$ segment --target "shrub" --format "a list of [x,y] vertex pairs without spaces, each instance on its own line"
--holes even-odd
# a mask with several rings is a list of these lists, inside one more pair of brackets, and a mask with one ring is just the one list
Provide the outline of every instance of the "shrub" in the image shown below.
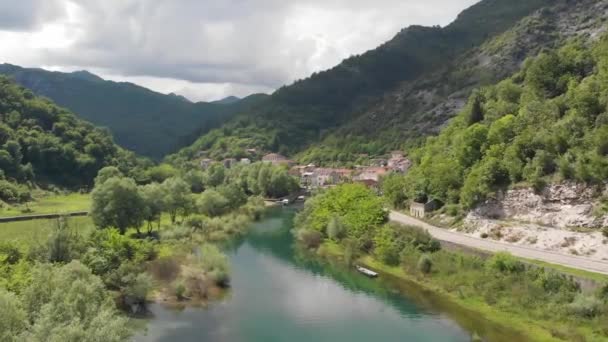
[[495,254],[487,261],[487,265],[488,269],[502,273],[517,273],[522,272],[525,268],[523,264],[519,260],[508,253],[500,252]]
[[321,233],[315,230],[313,230],[301,229],[300,231],[299,229],[297,236],[299,241],[303,243],[305,247],[310,248],[318,248],[322,241],[322,237]]
[[340,217],[335,216],[330,219],[326,230],[327,232],[327,236],[331,239],[337,241],[343,238],[344,236],[345,230],[339,218]]
[[177,282],[179,283],[175,284],[174,291],[176,298],[181,301],[181,300],[185,299],[186,286],[182,283],[184,282]]
[[16,264],[21,258],[21,253],[19,249],[13,244],[5,242],[0,242],[0,264],[5,262],[12,265]]
[[608,238],[608,227],[603,227],[602,230],[601,230],[604,237]]
[[595,317],[601,313],[603,304],[602,301],[597,298],[592,296],[587,296],[580,293],[574,300],[573,302],[568,305],[569,312],[581,318],[586,318],[590,319]]
[[429,255],[423,254],[419,259],[417,265],[418,270],[424,274],[428,274],[431,273],[433,265],[432,259]]

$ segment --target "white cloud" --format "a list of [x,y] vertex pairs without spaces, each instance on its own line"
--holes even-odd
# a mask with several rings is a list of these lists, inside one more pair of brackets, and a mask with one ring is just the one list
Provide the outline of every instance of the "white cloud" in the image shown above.
[[[362,53],[393,37],[402,28],[412,24],[433,25],[447,25],[463,9],[478,0],[326,0],[291,1],[277,0],[233,0],[211,1],[183,0],[30,0],[16,7],[8,4],[9,0],[0,0],[0,9],[10,9],[4,17],[14,17],[13,24],[0,25],[1,54],[3,61],[28,66],[52,65],[56,68],[100,70],[102,77],[135,82],[162,92],[177,92],[194,99],[216,99],[233,93],[242,96],[247,92],[268,91],[314,72],[331,67],[350,55]],[[25,8],[38,9],[28,17]]]

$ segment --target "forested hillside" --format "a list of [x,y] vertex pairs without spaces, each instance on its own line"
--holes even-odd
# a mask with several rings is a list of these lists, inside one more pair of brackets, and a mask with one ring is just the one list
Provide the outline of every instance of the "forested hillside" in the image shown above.
[[[522,19],[542,7],[555,2],[545,0],[523,1],[485,0],[463,12],[454,23],[444,28],[415,26],[402,30],[391,40],[374,50],[347,59],[338,66],[277,90],[265,104],[238,116],[220,130],[213,131],[199,140],[190,148],[183,150],[180,157],[189,158],[199,150],[210,150],[213,157],[222,157],[247,148],[257,148],[293,154],[320,140],[332,132],[364,115],[366,110],[379,103],[387,93],[404,83],[411,82],[432,74],[472,48],[480,45],[485,41],[506,31]],[[371,148],[373,154],[385,148]],[[341,132],[342,137],[349,132]],[[367,142],[359,145],[375,143]]]
[[537,188],[556,180],[574,180],[587,183],[603,183],[608,177],[608,35],[591,45],[582,39],[573,40],[557,50],[548,50],[527,61],[520,72],[496,85],[480,89],[471,96],[466,107],[438,137],[429,138],[425,146],[413,153],[415,165],[403,179],[403,186],[391,186],[390,195],[396,205],[407,199],[420,200],[436,198],[448,203],[459,203],[465,208],[472,208],[494,191],[522,181]]
[[140,162],[133,153],[123,150],[114,143],[110,134],[105,130],[79,119],[75,115],[47,100],[36,96],[30,91],[20,87],[5,77],[0,77],[0,200],[8,202],[19,202],[28,200],[30,196],[30,189],[38,185],[45,187],[56,186],[76,189],[90,186],[99,169],[105,166],[114,165],[126,172],[133,170]]
[[30,89],[36,94],[48,97],[58,104],[69,109],[84,119],[97,125],[109,128],[118,144],[141,155],[157,159],[165,155],[191,143],[199,136],[229,120],[237,112],[249,108],[266,96],[254,95],[239,101],[208,103],[193,103],[180,96],[160,94],[133,84],[108,81],[85,71],[70,73],[52,72],[40,69],[29,69],[3,63],[0,67],[0,73],[10,76],[23,86]]

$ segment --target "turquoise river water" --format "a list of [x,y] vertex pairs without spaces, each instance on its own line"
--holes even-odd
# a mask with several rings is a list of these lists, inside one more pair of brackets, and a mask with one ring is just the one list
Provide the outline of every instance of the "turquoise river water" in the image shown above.
[[376,279],[370,279],[341,264],[327,262],[298,251],[294,246],[291,230],[295,213],[294,209],[273,209],[265,219],[253,225],[248,236],[228,249],[231,265],[231,289],[226,298],[205,308],[170,309],[156,303],[150,306],[152,317],[148,323],[146,331],[135,337],[135,342],[204,341],[236,342],[313,341],[321,342],[362,341],[386,342],[397,341],[446,341],[451,342],[470,341],[479,337],[486,341],[524,341],[525,339],[506,328],[494,326],[474,313],[461,309],[412,284],[407,284],[384,275]]

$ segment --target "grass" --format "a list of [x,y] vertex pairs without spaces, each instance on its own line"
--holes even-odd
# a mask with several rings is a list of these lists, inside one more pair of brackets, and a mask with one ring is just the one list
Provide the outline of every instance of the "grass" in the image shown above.
[[443,296],[466,309],[477,312],[486,319],[500,325],[509,327],[515,330],[523,333],[533,341],[560,341],[554,338],[548,330],[527,319],[526,317],[518,316],[498,310],[481,301],[476,298],[461,298],[445,291],[438,286],[434,286],[426,282],[422,282],[415,277],[405,272],[403,268],[398,266],[390,266],[382,263],[369,256],[364,256],[361,260],[361,262],[375,270],[416,284]]
[[[401,266],[389,266],[368,255],[362,256],[357,262],[367,266],[379,272],[416,285],[430,291],[464,309],[475,312],[480,316],[498,325],[511,328],[525,335],[530,341],[561,341],[556,336],[563,335],[566,339],[583,337],[582,341],[593,341],[604,338],[597,335],[596,321],[589,321],[585,324],[578,325],[574,330],[571,322],[563,322],[559,319],[555,319],[550,315],[541,315],[534,310],[527,312],[525,308],[513,303],[507,298],[501,298],[506,292],[501,295],[497,293],[497,303],[490,306],[481,293],[476,293],[475,274],[470,272],[465,268],[458,271],[459,275],[455,278],[449,269],[459,268],[452,263],[457,261],[459,256],[464,254],[449,252],[438,252],[446,255],[437,254],[433,257],[438,267],[431,276],[425,276],[411,269],[411,265],[407,267]],[[606,281],[607,277],[603,275],[590,272],[575,270],[564,267],[538,262],[537,265],[582,278],[593,279],[599,281]],[[342,247],[335,243],[325,241],[319,249],[319,254],[323,256],[340,257],[343,253]],[[469,284],[474,287],[467,290],[461,288],[462,284]],[[457,289],[451,289],[455,280],[461,284]],[[505,284],[514,284],[505,280]],[[528,263],[529,260],[519,259]]]
[[58,195],[43,197],[32,202],[25,204],[10,206],[6,205],[5,207],[0,208],[0,217],[18,216],[25,215],[59,213],[83,211],[89,211],[91,204],[91,199],[89,194],[72,193],[67,195]]
[[543,261],[530,259],[522,259],[524,262],[535,265],[554,270],[561,273],[574,276],[578,278],[582,278],[597,281],[601,283],[608,283],[608,275],[577,269],[572,268],[560,265],[548,263]]
[[[31,245],[45,240],[49,235],[52,229],[56,223],[56,219],[44,219],[42,220],[34,220],[4,223],[0,223],[0,241],[12,241],[19,245]],[[93,229],[93,224],[91,218],[87,216],[82,217],[75,217],[69,218],[68,224],[72,227],[76,227],[85,232],[89,231]]]

